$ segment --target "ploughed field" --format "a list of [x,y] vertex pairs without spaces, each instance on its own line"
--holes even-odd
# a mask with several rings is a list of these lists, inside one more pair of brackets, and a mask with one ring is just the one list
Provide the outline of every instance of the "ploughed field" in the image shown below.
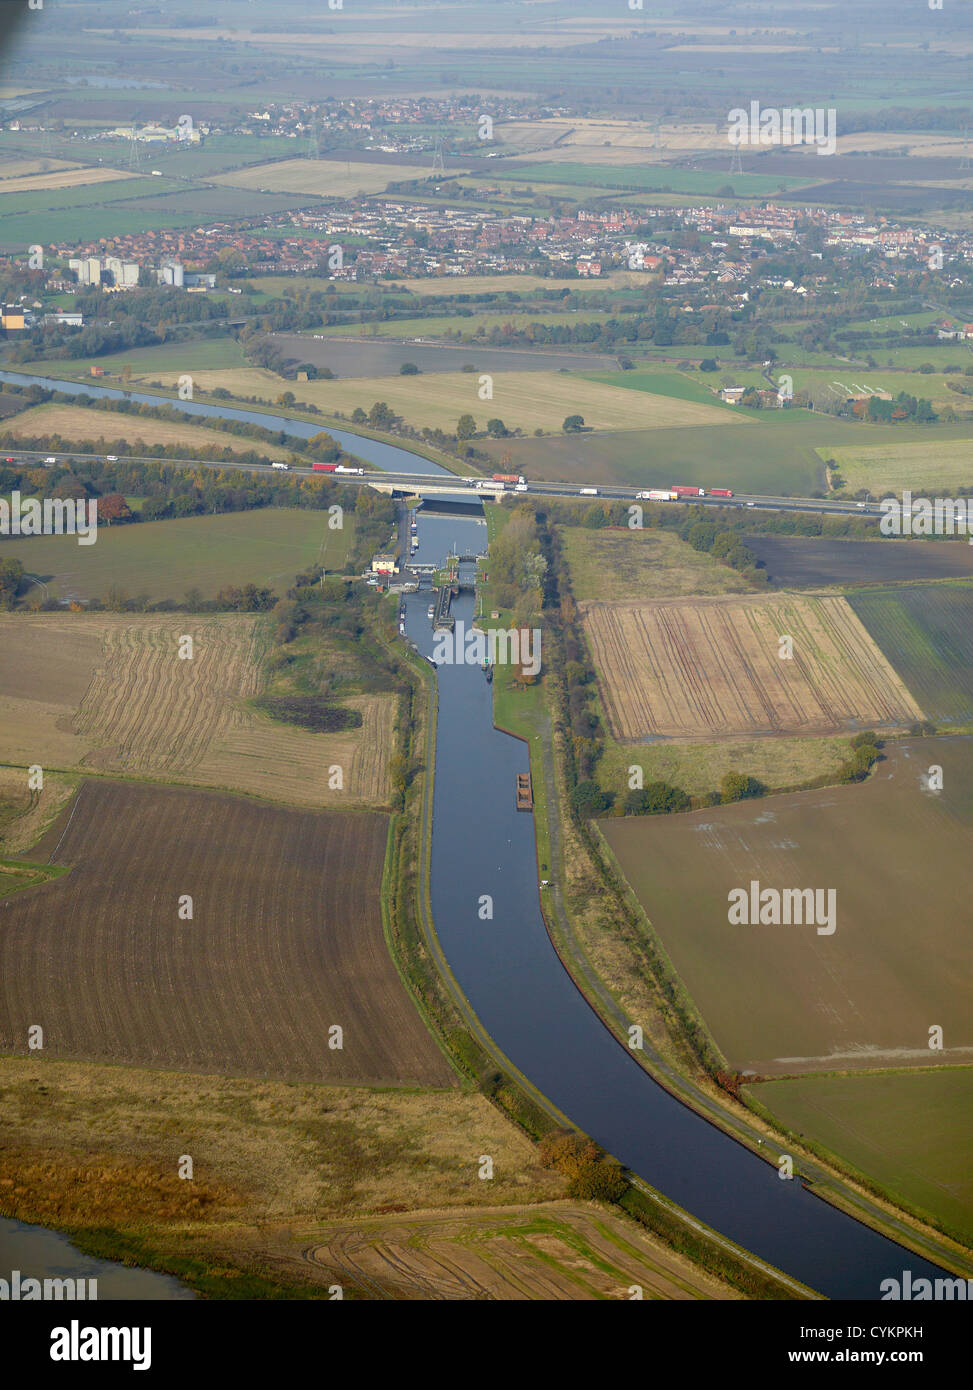
[[[973,1063],[973,1017],[968,1006],[973,944],[969,931],[969,867],[973,845],[973,739],[955,737],[913,740],[892,747],[865,783],[735,803],[678,816],[605,819],[600,827],[671,961],[732,1070],[774,1076],[812,1071]],[[763,890],[821,890],[823,913],[804,923],[780,924],[730,922],[730,892],[755,883]],[[933,764],[943,769],[943,791],[929,791],[922,781]],[[929,1049],[931,1026],[943,1027],[943,1050]],[[828,890],[834,889],[833,931],[828,935]]]
[[[765,733],[832,733],[856,727],[907,724],[923,717],[919,706],[844,598],[829,596],[772,596],[579,604],[598,679],[602,702],[613,736],[634,741],[648,735],[683,738]],[[793,656],[781,658],[780,638],[793,639]]]
[[[44,1027],[44,1057],[135,1063],[160,1067],[317,1082],[452,1083],[453,1073],[427,1031],[386,950],[381,919],[380,892],[388,823],[384,815],[311,812],[262,805],[245,799],[178,788],[159,789],[88,780],[30,856],[33,860],[71,866],[71,872],[39,889],[27,889],[6,901],[0,924],[0,1051],[26,1053],[28,1027]],[[334,1024],[343,1030],[341,1049],[329,1045]]]
[[763,564],[771,581],[779,586],[849,584],[973,577],[973,547],[963,543],[941,543],[919,540],[864,541],[796,536],[748,535],[742,539]]
[[532,1210],[498,1208],[450,1213],[418,1213],[360,1220],[322,1232],[321,1240],[306,1247],[304,1259],[328,1270],[335,1281],[361,1289],[365,1297],[401,1300],[628,1300],[633,1284],[644,1288],[643,1298],[684,1300],[727,1296],[727,1291],[688,1265],[684,1258],[661,1247],[652,1250],[642,1233],[616,1215],[581,1203],[545,1204]]

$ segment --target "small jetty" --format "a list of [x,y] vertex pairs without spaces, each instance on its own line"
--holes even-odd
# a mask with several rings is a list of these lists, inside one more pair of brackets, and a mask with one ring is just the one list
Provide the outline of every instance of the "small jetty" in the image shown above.
[[516,799],[517,811],[533,811],[533,802],[531,777],[529,773],[517,774]]

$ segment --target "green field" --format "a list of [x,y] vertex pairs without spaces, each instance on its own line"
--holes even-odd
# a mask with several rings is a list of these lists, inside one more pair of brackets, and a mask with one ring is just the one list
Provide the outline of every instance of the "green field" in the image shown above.
[[100,206],[148,196],[167,194],[183,186],[176,181],[142,176],[54,189],[38,189],[30,191],[4,193],[0,202],[0,213],[4,220],[22,213],[37,214],[83,207]]
[[286,508],[267,509],[99,528],[95,545],[82,546],[70,535],[3,541],[3,556],[22,560],[26,571],[44,585],[52,598],[103,599],[113,586],[130,598],[181,599],[190,588],[199,588],[204,598],[213,598],[221,587],[251,584],[270,587],[282,596],[298,572],[320,562],[330,571],[342,570],[353,538],[354,517],[346,513],[342,530],[329,530],[327,511]]
[[578,436],[516,439],[482,444],[498,462],[502,453],[510,451],[512,469],[536,478],[661,488],[680,483],[777,496],[808,496],[826,490],[822,457],[830,457],[833,447],[875,445],[920,438],[930,444],[969,436],[969,424],[922,427],[922,433],[895,426],[861,424],[799,409],[768,411],[733,411],[726,419],[749,416],[748,424],[717,432],[693,427],[582,434]]
[[184,342],[172,341],[158,345],[124,350],[120,352],[93,357],[51,361],[43,360],[23,365],[17,369],[27,374],[67,376],[71,374],[89,376],[91,366],[102,366],[108,372],[119,374],[125,365],[131,365],[134,373],[176,372],[243,367],[248,363],[237,341],[227,336],[222,337],[188,340]]
[[[789,366],[786,370],[792,378],[795,392],[806,390],[814,395],[823,394],[830,388],[842,399],[859,391],[877,393],[885,390],[892,398],[902,392],[937,403],[948,403],[958,410],[971,409],[973,402],[949,389],[947,382],[957,378],[945,376],[942,371],[926,374],[913,370],[891,369],[883,365],[872,368],[860,365],[848,365],[832,362],[825,366]],[[719,374],[732,376],[734,384],[765,388],[769,384],[756,367],[738,369],[726,365]],[[920,361],[933,360],[930,354],[918,352],[916,366]],[[785,368],[774,367],[773,374],[776,380]],[[957,360],[955,351],[951,360]]]
[[[686,988],[732,1069],[771,1077],[825,1070],[968,1064],[973,1035],[967,983],[973,960],[973,939],[958,928],[968,917],[968,866],[973,845],[973,738],[939,738],[892,745],[870,779],[860,784],[724,805],[682,815],[604,819],[598,823]],[[745,924],[730,920],[730,892],[757,882],[761,890],[806,889],[834,893],[834,916],[802,925]],[[943,768],[944,791],[924,793],[919,776],[935,763]],[[930,1023],[944,1027],[944,1051],[929,1052]]]
[[946,584],[897,586],[850,593],[848,602],[933,723],[965,724],[973,720],[973,583],[953,582]]
[[705,552],[698,551],[673,532],[659,529],[621,530],[590,529],[578,526],[562,526],[559,531],[570,575],[571,591],[576,601],[611,602],[648,598],[664,598],[748,592],[752,586],[736,570],[721,563]]
[[721,188],[732,187],[734,194],[741,196],[766,196],[805,185],[810,180],[753,174],[729,174],[680,169],[669,166],[602,165],[579,163],[523,163],[502,168],[492,173],[492,178],[512,180],[521,185],[546,184],[696,194],[716,194]]
[[768,1109],[780,1125],[830,1151],[843,1164],[872,1180],[894,1200],[939,1223],[968,1244],[973,1242],[973,1168],[967,1160],[973,1138],[973,1069],[967,1067],[917,1072],[895,1072],[866,1076],[819,1076],[776,1081],[749,1088],[749,1095]]
[[849,740],[842,736],[729,739],[716,743],[647,742],[643,744],[621,744],[606,735],[604,751],[596,767],[596,779],[603,790],[613,794],[623,803],[630,784],[630,768],[641,767],[643,784],[660,780],[695,797],[717,790],[723,777],[730,771],[754,777],[771,790],[798,786],[824,776],[833,776],[850,754]]
[[[713,405],[738,415],[746,412],[722,402],[708,383],[712,384],[712,378],[705,376],[694,376],[674,370],[653,370],[649,369],[607,373],[578,373],[586,379],[623,387],[652,394],[665,395],[680,399]],[[632,350],[641,351],[640,347],[636,346]]]
[[214,220],[265,216],[275,212],[308,204],[313,199],[224,188],[200,188],[173,193],[167,198],[157,197],[162,180],[146,179],[143,196],[102,209],[95,189],[90,189],[86,205],[49,212],[17,213],[5,216],[0,205],[0,247],[18,249],[37,240],[39,214],[42,218],[45,244],[112,238],[145,231],[195,226]]
[[970,438],[924,441],[911,434],[897,441],[877,446],[870,445],[867,434],[859,447],[840,447],[818,451],[825,457],[834,460],[848,492],[854,493],[864,488],[878,495],[890,491],[900,494],[907,488],[916,496],[923,494],[932,497],[942,494],[935,489],[954,489],[973,485],[973,428]]

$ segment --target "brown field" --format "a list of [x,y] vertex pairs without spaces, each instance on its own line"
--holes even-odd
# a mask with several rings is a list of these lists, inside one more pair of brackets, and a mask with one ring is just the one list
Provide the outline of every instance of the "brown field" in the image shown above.
[[132,172],[101,167],[67,166],[48,172],[39,172],[13,177],[4,177],[0,186],[3,193],[14,193],[53,190],[93,184],[100,184],[133,177]]
[[[300,396],[329,414],[338,409],[349,415],[357,406],[369,410],[379,399],[412,425],[454,429],[461,414],[471,413],[482,431],[491,417],[500,416],[508,427],[560,433],[565,417],[576,412],[580,398],[586,424],[594,431],[696,427],[751,427],[748,421],[719,407],[630,389],[586,378],[583,384],[569,371],[492,371],[494,397],[487,403],[478,397],[478,376],[459,372],[433,372],[412,376],[338,378],[300,384]],[[268,370],[250,367],[194,372],[195,385],[206,391],[222,386],[238,396],[258,396],[273,401],[290,383]],[[162,373],[163,382],[174,386],[176,374]]]
[[430,177],[430,165],[346,163],[342,160],[295,159],[253,166],[215,176],[211,182],[220,185],[277,192],[307,193],[319,196],[337,196],[346,197],[383,192],[391,182]]
[[[770,1076],[894,1067],[969,1066],[973,1055],[973,1016],[968,1005],[973,940],[960,924],[968,920],[969,863],[973,830],[973,738],[938,738],[891,743],[869,778],[860,784],[774,796],[677,815],[604,819],[599,825],[680,978],[732,1070]],[[832,934],[819,922],[742,923],[729,920],[730,892],[811,889],[833,894]],[[943,768],[943,791],[924,791],[921,777],[933,763]],[[943,1050],[931,1051],[930,1028],[943,1027]],[[956,1142],[963,1132],[958,1110],[951,1117]]]
[[628,1300],[632,1285],[640,1285],[645,1299],[725,1298],[726,1291],[694,1270],[680,1257],[660,1246],[653,1250],[643,1235],[616,1214],[581,1204],[563,1202],[516,1210],[498,1208],[442,1214],[415,1213],[342,1225],[322,1233],[322,1244],[307,1246],[303,1258],[326,1269],[333,1281],[363,1288],[371,1297],[402,1300]]
[[[843,597],[776,595],[757,598],[720,597],[679,602],[663,600],[605,605],[579,604],[597,672],[604,709],[616,738],[635,740],[650,734],[674,738],[707,737],[759,733],[834,733],[851,727],[908,723],[923,718],[920,708]],[[780,659],[778,641],[783,634],[793,637],[793,659]]]
[[[363,713],[363,727],[334,734],[313,733],[266,717],[247,703],[267,685],[261,664],[265,624],[252,615],[145,617],[117,614],[38,615],[0,614],[0,640],[11,655],[11,674],[0,697],[0,759],[7,763],[145,776],[242,791],[303,806],[383,804],[387,796],[393,696],[356,696],[346,702]],[[194,637],[194,659],[178,659],[178,641],[184,633]],[[341,767],[343,788],[329,789],[330,768]]]
[[184,446],[191,448],[218,447],[241,453],[255,450],[269,458],[288,459],[291,452],[287,448],[236,437],[203,427],[118,415],[65,404],[46,404],[29,409],[3,422],[3,432],[18,438],[57,434],[67,440],[109,443],[124,440],[134,445],[139,443]]
[[[370,812],[352,815],[292,810],[184,788],[149,788],[123,783],[85,781],[76,799],[31,854],[38,861],[72,866],[70,874],[7,901],[0,926],[0,1050],[23,1053],[29,1024],[43,1025],[45,1056],[334,1083],[451,1084],[453,1073],[420,1019],[385,948],[379,897],[387,834],[387,818]],[[337,1023],[344,1030],[343,1049],[329,1048],[329,1028]],[[181,896],[192,897],[192,920],[179,919]]]
[[[231,1282],[241,1268],[273,1280],[307,1285],[322,1298],[336,1281],[351,1299],[622,1297],[633,1282],[643,1285],[646,1298],[736,1297],[617,1213],[563,1198],[565,1179],[538,1166],[534,1146],[481,1095],[454,1090],[348,1089],[42,1060],[0,1057],[0,1212],[83,1236],[91,1228],[113,1227],[147,1242],[160,1269],[189,1254]],[[195,1160],[194,1183],[175,1181],[172,1135]],[[494,1180],[482,1182],[476,1174],[481,1153],[494,1157]]]
[[[726,126],[715,130],[712,122],[660,122],[657,130],[654,123],[613,119],[581,118],[569,121],[554,119],[532,122],[497,123],[498,144],[522,153],[513,158],[536,158],[536,150],[545,150],[545,162],[586,162],[607,166],[667,162],[688,151],[728,151]],[[911,157],[960,157],[963,153],[963,139],[948,133],[888,131],[838,134],[838,154],[906,149]],[[795,51],[788,47],[748,46],[741,50],[728,45],[710,48],[697,44],[684,51],[705,52],[747,53]],[[680,47],[672,47],[671,52],[683,51]]]
[[[12,154],[0,155],[0,180],[17,179],[36,174],[53,172],[75,168],[66,161],[47,156],[35,156]],[[4,95],[0,89],[0,96]]]

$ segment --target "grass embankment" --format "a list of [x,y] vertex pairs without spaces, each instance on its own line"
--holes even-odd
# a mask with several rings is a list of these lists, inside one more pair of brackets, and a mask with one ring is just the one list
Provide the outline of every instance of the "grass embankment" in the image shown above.
[[[968,1247],[973,1245],[973,1178],[968,1161],[969,1117],[973,1116],[973,1069],[966,1067],[890,1071],[865,1075],[833,1073],[767,1082],[745,1088],[747,1102],[802,1145],[852,1177],[857,1183],[895,1206],[900,1206]],[[957,1120],[967,1117],[966,1134],[958,1143]]]

